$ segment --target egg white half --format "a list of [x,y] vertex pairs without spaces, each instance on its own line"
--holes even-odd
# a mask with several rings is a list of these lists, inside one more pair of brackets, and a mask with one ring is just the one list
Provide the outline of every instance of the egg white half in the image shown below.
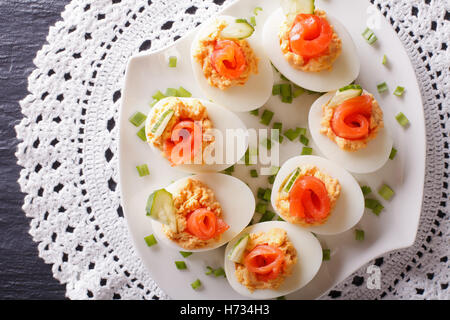
[[286,217],[280,212],[276,206],[277,195],[284,180],[298,167],[309,165],[315,166],[328,175],[338,180],[341,187],[340,195],[328,219],[323,225],[306,227],[304,226],[294,225],[300,229],[304,229],[318,234],[331,235],[345,232],[357,224],[361,218],[364,212],[364,198],[360,186],[353,176],[340,166],[324,158],[316,156],[298,156],[290,159],[283,164],[274,182],[272,192],[271,200],[272,206],[278,214],[286,220]]
[[273,71],[270,62],[265,53],[255,31],[253,35],[246,39],[256,55],[259,59],[258,66],[258,73],[250,75],[247,81],[244,85],[231,87],[225,90],[221,90],[210,85],[205,77],[200,64],[195,60],[194,55],[200,39],[214,31],[214,22],[219,21],[234,22],[237,18],[229,16],[220,16],[211,19],[203,24],[192,43],[191,50],[191,57],[194,74],[197,81],[200,87],[207,98],[219,104],[224,106],[233,111],[240,112],[249,111],[260,107],[267,102],[271,95],[273,83]]
[[353,152],[346,151],[340,148],[336,143],[320,132],[322,116],[322,107],[335,95],[334,91],[322,96],[313,103],[309,113],[308,119],[311,136],[322,154],[327,158],[337,163],[349,171],[357,174],[370,173],[376,171],[382,167],[388,161],[393,144],[393,140],[389,134],[385,124],[384,128],[380,129],[375,139],[369,141],[366,147],[357,151]]
[[355,45],[350,35],[344,26],[335,18],[329,15],[327,18],[342,41],[342,51],[340,55],[334,63],[331,71],[326,70],[319,72],[305,72],[294,68],[285,58],[281,49],[278,33],[282,24],[286,19],[281,8],[271,15],[266,21],[263,31],[263,45],[269,58],[276,68],[288,79],[299,86],[312,91],[321,92],[326,92],[336,90],[349,84],[357,78],[360,70],[360,62]]
[[[270,221],[268,222],[260,223],[250,226],[242,231],[236,238],[229,242],[225,250],[225,262],[224,267],[226,274],[226,278],[233,289],[243,296],[255,299],[270,299],[289,294],[300,289],[312,280],[318,271],[321,265],[323,256],[322,248],[318,240],[312,233],[299,229],[288,223],[279,221]],[[258,289],[251,292],[243,285],[239,283],[235,275],[235,263],[228,259],[228,254],[240,237],[247,233],[267,232],[274,228],[284,229],[287,233],[288,238],[293,244],[297,252],[298,258],[297,262],[293,267],[292,274],[285,278],[284,282],[277,290],[269,289]]]
[[183,251],[198,252],[211,250],[219,247],[227,243],[243,230],[249,223],[254,215],[255,205],[255,200],[252,192],[247,185],[240,180],[234,177],[228,175],[216,173],[204,173],[180,179],[165,188],[168,191],[172,194],[181,188],[185,182],[189,178],[200,181],[209,187],[214,193],[216,199],[221,205],[223,214],[222,219],[231,227],[222,234],[220,240],[200,249],[186,250],[170,239],[164,234],[161,223],[152,219],[152,229],[159,242],[160,241],[172,248]]
[[[247,131],[247,127],[237,115],[225,108],[219,105],[206,100],[193,98],[177,98],[188,104],[193,100],[198,100],[206,107],[209,119],[211,120],[213,128],[220,132],[223,139],[216,137],[215,142],[218,150],[222,150],[222,160],[227,163],[199,164],[184,164],[173,167],[189,173],[214,172],[222,171],[239,161],[244,155],[248,145],[248,140],[246,136]],[[151,110],[148,115],[146,120],[145,127],[147,133],[151,129],[150,124],[154,111],[162,104],[164,104],[167,98],[163,98]],[[227,139],[227,130],[238,130],[234,140]],[[162,157],[161,151],[153,146],[150,142],[148,144],[157,156]],[[166,159],[167,163],[170,162]]]

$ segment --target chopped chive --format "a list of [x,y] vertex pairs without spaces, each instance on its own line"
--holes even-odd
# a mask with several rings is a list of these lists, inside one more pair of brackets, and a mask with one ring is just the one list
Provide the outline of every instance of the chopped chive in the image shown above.
[[268,182],[271,184],[273,184],[275,180],[276,176],[273,175],[268,177]]
[[290,141],[294,141],[299,135],[299,131],[292,129],[288,129],[288,130],[284,132],[284,134]]
[[406,127],[408,126],[410,122],[409,121],[407,117],[401,112],[399,113],[395,116],[395,117],[397,121],[401,126]]
[[187,269],[186,263],[183,261],[175,261],[175,264],[177,269],[182,270]]
[[359,241],[363,241],[364,239],[365,234],[363,230],[356,229],[355,232],[355,240]]
[[382,62],[383,65],[386,65],[387,63],[387,58],[386,53],[383,57]]
[[273,112],[268,110],[264,110],[264,111],[261,117],[260,123],[268,126],[272,119],[274,114]]
[[250,23],[254,28],[256,25],[256,18],[257,17],[253,16],[251,17],[250,18]]
[[393,94],[399,97],[401,97],[403,94],[405,90],[405,88],[400,86],[397,86],[397,87],[394,92]]
[[160,100],[166,97],[159,89],[152,97],[152,98],[156,100]]
[[372,45],[374,43],[377,41],[377,38],[373,31],[369,28],[365,28],[367,29],[362,33],[362,35],[367,42]]
[[166,91],[165,95],[168,97],[177,97],[179,94],[177,89],[173,88],[167,88]]
[[329,249],[324,249],[322,250],[323,254],[323,261],[329,261],[330,259],[331,250]]
[[277,297],[276,300],[286,300],[286,297],[284,296],[279,296],[281,297]]
[[271,191],[272,193],[271,189],[267,188],[266,190],[265,188],[265,191],[263,195],[263,200],[270,201],[271,197]]
[[281,93],[281,84],[274,84],[272,90],[272,94],[273,96],[280,95]]
[[171,68],[175,68],[177,65],[177,57],[175,56],[170,56],[169,59],[169,67]]
[[277,221],[286,221],[280,216],[278,216]]
[[386,200],[388,201],[393,197],[395,193],[388,185],[384,184],[378,191],[378,194]]
[[225,276],[225,272],[223,268],[221,267],[218,268],[213,271],[214,276],[217,277],[221,276]]
[[275,213],[270,211],[266,211],[261,218],[259,222],[263,222],[270,221],[275,217]]
[[293,98],[292,93],[292,88],[290,84],[282,84],[281,86],[281,90],[282,102],[285,103],[292,103]]
[[267,208],[267,204],[263,203],[262,204],[261,202],[256,205],[255,211],[261,214],[264,214],[266,212]]
[[250,169],[250,173],[251,177],[255,178],[258,177],[258,174],[256,169],[252,169],[251,171]]
[[248,25],[248,21],[246,19],[242,18],[239,18],[234,21],[237,23],[247,23]]
[[247,149],[244,156],[244,161],[246,166],[249,166],[250,164],[250,157],[249,148],[247,148]]
[[208,266],[206,266],[207,272],[206,270],[205,275],[211,275],[214,271],[214,269],[212,267]]
[[192,97],[192,96],[191,92],[190,92],[181,86],[180,86],[178,90],[178,96],[181,97]]
[[148,247],[150,247],[157,244],[157,241],[154,235],[152,234],[144,238],[145,241]]
[[259,109],[254,109],[256,110],[253,110],[249,112],[251,115],[258,116],[259,112]]
[[147,140],[145,129],[145,126],[144,126],[137,132],[137,136],[143,141],[146,142]]
[[373,209],[379,204],[381,203],[378,200],[374,199],[366,198],[365,201],[365,207],[369,209]]
[[371,193],[372,191],[370,187],[368,186],[361,186],[361,189],[364,196],[366,196],[366,195]]
[[291,81],[289,79],[284,76],[284,75],[280,73],[280,78],[285,81]]
[[192,283],[191,282],[191,287],[195,290],[196,290],[201,287],[202,284],[200,280],[198,279],[196,280]]
[[261,145],[265,147],[267,150],[271,150],[272,143],[271,140],[266,138],[266,140],[265,138],[262,142],[261,140]]
[[389,157],[390,160],[393,160],[395,157],[398,151],[393,147],[392,147]]
[[355,84],[351,84],[346,86],[345,86],[339,89],[339,93],[340,92],[346,91],[352,89],[359,90],[363,88],[359,85]]
[[303,147],[301,155],[311,155],[313,151],[313,149],[309,147]]
[[139,127],[146,119],[146,115],[138,111],[139,112],[134,113],[129,119],[129,120],[134,126]]
[[259,189],[258,187],[257,194],[257,198],[263,200],[264,200],[265,189],[260,187]]
[[379,215],[384,208],[384,206],[379,203],[379,204],[376,205],[375,208],[372,209],[372,211],[375,215],[379,216]]
[[233,165],[229,167],[222,171],[225,173],[229,174],[233,173],[235,169],[234,165]]
[[184,258],[188,257],[194,253],[190,252],[181,251],[179,252]]
[[377,85],[377,89],[379,93],[382,93],[388,90],[388,86],[387,86],[386,82],[384,82],[382,83]]
[[143,164],[145,165],[136,166],[136,168],[138,172],[140,177],[148,176],[150,174],[149,171],[147,164]]
[[300,137],[300,141],[303,145],[308,146],[309,142],[309,140],[306,136],[302,135]]
[[293,97],[296,98],[303,94],[304,92],[305,94],[305,89],[301,87],[295,87],[293,93]]
[[258,15],[259,10],[260,11],[262,11],[264,10],[260,7],[255,7],[253,11],[254,14],[257,15]]
[[282,129],[282,123],[278,122],[275,122],[273,125],[273,129],[281,131]]

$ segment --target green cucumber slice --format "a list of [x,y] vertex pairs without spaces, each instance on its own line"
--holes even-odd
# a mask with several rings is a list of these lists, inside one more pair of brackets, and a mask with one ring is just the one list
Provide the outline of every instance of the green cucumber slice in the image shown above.
[[244,251],[250,238],[249,234],[246,234],[240,238],[229,253],[228,256],[229,260],[230,260],[237,263],[242,263]]
[[339,105],[343,103],[345,101],[350,99],[361,95],[363,91],[362,87],[358,85],[348,85],[338,90],[335,95],[330,101],[331,106],[332,105]]
[[171,193],[164,189],[159,189],[152,193],[148,198],[146,208],[146,215],[153,219],[158,221],[163,224],[167,225],[173,232],[177,233],[177,226],[175,208],[173,204],[173,199]]
[[280,4],[284,13],[287,17],[289,21],[293,21],[297,14],[301,13],[308,14],[314,14],[315,10],[315,1],[313,0],[280,0]]
[[283,189],[283,192],[289,193],[293,186],[295,181],[296,181],[300,173],[300,169],[298,167],[290,176],[287,183],[286,184]]
[[164,131],[168,123],[171,119],[174,113],[174,112],[171,108],[170,110],[166,110],[160,117],[157,121],[153,126],[151,130],[152,133],[157,137],[159,137]]
[[236,19],[235,21],[227,25],[221,32],[221,36],[228,39],[237,39],[241,40],[250,37],[253,33],[255,29],[254,28],[247,20],[243,19]]

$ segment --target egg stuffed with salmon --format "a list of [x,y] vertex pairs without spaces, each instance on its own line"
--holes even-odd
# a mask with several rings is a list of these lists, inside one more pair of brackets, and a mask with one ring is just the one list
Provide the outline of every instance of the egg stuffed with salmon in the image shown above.
[[271,202],[274,209],[283,219],[301,228],[319,234],[331,235],[344,232],[358,223],[364,212],[364,198],[360,186],[350,173],[333,162],[317,156],[299,156],[290,159],[283,164],[275,180],[272,191]]
[[215,173],[206,173],[183,178],[173,183],[166,188],[153,191],[149,196],[146,207],[147,216],[152,218],[152,226],[155,236],[164,243],[173,248],[190,251],[204,251],[216,248],[228,242],[246,227],[254,214],[255,202],[252,192],[245,183],[231,176]]
[[312,105],[308,118],[311,134],[315,143],[323,154],[353,173],[368,173],[376,171],[386,163],[392,149],[393,141],[386,129],[382,110],[378,102],[371,93],[365,90],[359,85],[353,84],[322,96]]
[[288,294],[301,288],[314,278],[319,269],[322,262],[322,249],[320,243],[312,233],[297,229],[286,222],[270,221],[253,225],[247,228],[227,245],[225,252],[225,270],[227,279],[234,290],[244,296],[256,299],[270,299]]
[[349,33],[340,22],[323,11],[315,8],[315,0],[282,0],[280,9],[274,12],[266,21],[263,33],[263,43],[267,54],[274,65],[283,75],[297,85],[311,91],[324,92],[335,90],[352,82],[359,75],[360,64],[355,45]]
[[[222,171],[236,162],[245,154],[247,143],[245,137],[246,127],[236,115],[225,108],[211,102],[199,99],[189,98],[168,97],[161,100],[152,108],[147,117],[145,126],[147,142],[151,147],[165,158],[171,166],[190,172],[201,172]],[[226,130],[236,130],[242,133],[233,143],[228,143],[221,138],[226,138]],[[218,154],[223,155],[231,154],[235,157],[227,157],[226,161],[222,158],[216,158]],[[220,139],[215,139],[215,132],[220,134]]]
[[270,63],[258,41],[253,34],[255,28],[245,20],[229,16],[219,16],[205,23],[199,30],[192,44],[191,51],[192,64],[195,77],[200,87],[207,98],[232,110],[240,112],[256,109],[263,105],[270,98],[273,82],[273,73]]

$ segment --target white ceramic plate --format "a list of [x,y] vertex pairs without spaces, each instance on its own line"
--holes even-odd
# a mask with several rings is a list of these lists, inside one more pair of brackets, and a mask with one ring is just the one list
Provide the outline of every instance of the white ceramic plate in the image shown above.
[[[357,227],[366,231],[364,242],[355,241],[353,229],[336,236],[319,236],[322,247],[331,249],[331,260],[323,263],[318,273],[311,282],[300,290],[287,296],[288,299],[317,298],[369,261],[387,252],[412,245],[416,236],[422,201],[425,161],[425,128],[421,96],[414,72],[406,52],[396,34],[387,21],[375,10],[368,11],[369,2],[360,0],[317,1],[317,7],[330,12],[345,25],[355,42],[361,61],[361,71],[357,82],[375,94],[376,99],[383,105],[386,125],[393,136],[395,147],[399,150],[396,158],[374,173],[354,176],[360,183],[371,186],[375,192],[385,182],[397,192],[390,202],[382,200],[385,210],[378,217],[367,210]],[[120,118],[120,184],[124,211],[135,246],[151,276],[169,296],[175,299],[244,299],[230,287],[225,279],[205,275],[206,266],[218,267],[223,265],[224,248],[196,253],[185,259],[177,251],[160,243],[152,247],[147,247],[143,237],[153,233],[151,221],[145,215],[145,206],[148,195],[152,190],[169,185],[171,181],[186,176],[183,172],[172,168],[160,157],[155,155],[147,145],[135,136],[138,129],[127,121],[135,111],[148,112],[152,94],[159,89],[182,86],[198,97],[203,98],[201,91],[195,83],[189,54],[191,42],[194,36],[192,32],[176,42],[172,47],[164,50],[136,56],[130,60],[127,71]],[[291,104],[283,104],[278,97],[271,97],[265,107],[275,112],[274,121],[282,121],[284,128],[307,127],[309,107],[320,96],[303,94]],[[256,36],[261,36],[264,21],[277,7],[277,0],[241,0],[224,10],[223,14],[245,17],[251,17],[256,6],[264,8],[257,16]],[[250,167],[239,165],[233,175],[248,183],[255,192],[258,187],[269,187],[267,177],[251,178],[249,174]],[[280,147],[281,164],[291,157],[299,155],[302,145],[298,142],[285,141]],[[380,23],[379,28],[374,30],[379,40],[371,47],[361,36],[369,19]],[[177,68],[168,68],[164,52],[175,49],[181,53]],[[259,124],[259,118],[242,112],[239,117],[250,128],[267,128]],[[412,125],[406,129],[397,124],[394,117],[401,110],[409,119]],[[148,162],[151,176],[139,178],[135,166]],[[377,94],[376,85],[385,81],[389,86],[389,93]],[[406,90],[402,99],[391,94],[397,85],[405,86]],[[176,260],[185,260],[189,269],[181,271],[177,270],[174,264]],[[189,284],[198,278],[203,282],[202,290],[194,291]],[[389,62],[386,67],[381,64],[383,54],[387,54]],[[378,195],[374,194],[370,196],[380,199]],[[311,144],[316,153],[318,148]]]

